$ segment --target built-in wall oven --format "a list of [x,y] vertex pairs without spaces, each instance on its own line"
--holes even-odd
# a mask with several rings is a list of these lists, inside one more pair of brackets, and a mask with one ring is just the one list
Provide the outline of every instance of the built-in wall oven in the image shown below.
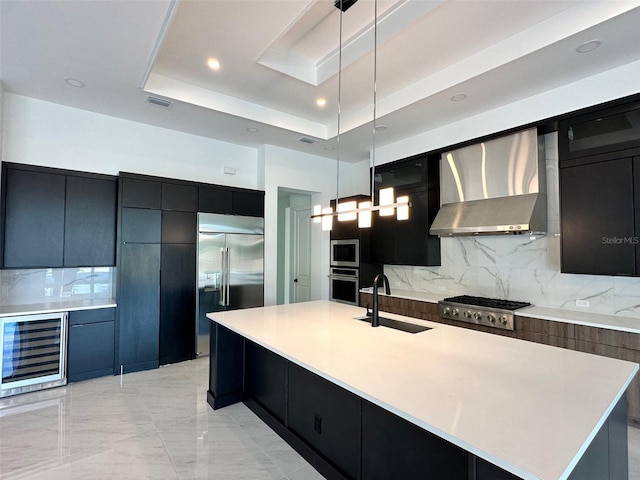
[[342,239],[340,240],[331,240],[330,245],[331,250],[330,251],[331,256],[330,261],[330,265],[333,267],[345,267],[358,268],[360,263],[359,239]]
[[331,267],[331,272],[329,276],[330,280],[330,299],[337,302],[349,304],[358,306],[359,302],[359,272],[357,268],[335,267]]

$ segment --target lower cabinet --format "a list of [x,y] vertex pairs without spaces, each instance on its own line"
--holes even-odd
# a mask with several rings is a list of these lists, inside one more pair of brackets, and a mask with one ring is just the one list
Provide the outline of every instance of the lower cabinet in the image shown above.
[[328,479],[347,480],[429,479],[434,480],[510,480],[518,478],[496,466],[372,403],[263,347],[245,339],[216,323],[212,331],[212,351],[210,363],[210,403],[213,408],[220,408],[245,398],[249,407]]
[[290,362],[289,367],[288,409],[288,427],[292,431],[321,455],[348,478],[360,479],[360,421],[361,399],[354,394]]
[[195,324],[196,305],[195,296],[196,268],[195,264],[196,252],[196,244],[162,244],[161,251],[160,306],[159,343],[159,365],[164,365],[193,359],[196,351],[195,342],[196,337]]
[[159,367],[159,322],[160,296],[160,267],[161,245],[149,243],[128,243],[121,246],[121,256],[119,264],[118,313],[119,322],[118,329],[118,365],[122,365],[124,373],[155,368]]
[[110,308],[90,310],[74,311],[69,313],[68,345],[67,358],[67,373],[68,381],[73,382],[106,375],[112,375],[114,371],[114,332],[115,308]]
[[393,478],[412,479],[432,479],[469,480],[469,453],[464,450],[381,408],[363,399],[362,404],[362,480],[385,480]]
[[247,395],[254,399],[280,422],[284,424],[286,420],[288,376],[287,378],[287,361],[283,358],[254,343],[246,342],[245,349],[245,363],[244,388]]

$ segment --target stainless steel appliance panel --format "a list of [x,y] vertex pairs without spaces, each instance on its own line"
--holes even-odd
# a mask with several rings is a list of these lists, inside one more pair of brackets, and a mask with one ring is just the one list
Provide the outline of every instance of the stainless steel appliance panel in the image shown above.
[[359,305],[359,277],[357,269],[343,268],[331,268],[330,281],[330,300],[335,302],[344,303],[352,305]]
[[205,315],[210,312],[264,306],[264,222],[263,218],[199,213],[198,275],[197,355],[207,355],[209,351],[209,341],[210,321]]
[[243,234],[227,234],[227,248],[228,276],[226,301],[228,308],[234,309],[264,306],[264,280],[263,265],[264,239],[263,235]]
[[344,240],[332,240],[330,243],[330,265],[333,266],[350,267],[357,268],[360,262],[359,243],[359,239],[348,239]]

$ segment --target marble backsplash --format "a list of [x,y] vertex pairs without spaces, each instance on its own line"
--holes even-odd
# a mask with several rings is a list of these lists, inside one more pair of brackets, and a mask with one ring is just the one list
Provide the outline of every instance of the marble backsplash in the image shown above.
[[25,270],[0,270],[0,305],[6,306],[15,305],[26,305],[42,303],[59,303],[71,300],[84,300],[108,298],[114,298],[115,290],[115,267],[86,267],[82,268],[33,269]]
[[[383,266],[393,288],[431,293],[444,296],[450,296],[464,294],[530,302],[537,306],[640,318],[640,278],[612,276],[561,274],[561,259],[559,190],[558,147],[557,132],[545,135],[547,214],[548,233],[543,236],[489,236],[441,238],[441,267]],[[589,301],[589,307],[577,307],[576,301]]]
[[[450,296],[463,294],[526,301],[538,306],[640,318],[640,278],[611,276],[564,274],[560,273],[560,238],[556,233],[534,239],[524,236],[443,238],[441,242],[442,267],[421,267],[385,265],[384,270],[389,279],[391,288],[431,293],[444,296]],[[590,307],[578,307],[575,301],[587,301]]]

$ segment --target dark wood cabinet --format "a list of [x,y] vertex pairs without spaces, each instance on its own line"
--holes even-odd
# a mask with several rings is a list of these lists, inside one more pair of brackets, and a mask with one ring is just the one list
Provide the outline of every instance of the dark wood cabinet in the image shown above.
[[360,479],[360,423],[361,399],[352,393],[290,362],[289,368],[288,403],[288,427],[292,431],[349,478]]
[[160,300],[160,273],[161,245],[157,243],[126,243],[121,245],[118,273],[119,278],[118,289],[118,365],[123,365],[125,373],[140,370],[155,368],[159,367],[159,322]]
[[162,206],[162,184],[157,181],[136,178],[124,177],[120,181],[121,197],[121,202],[123,207],[129,207],[153,209],[160,209]]
[[4,243],[3,268],[62,267],[64,250],[65,185],[65,175],[36,171],[7,168],[4,171]]
[[264,217],[264,192],[256,191],[233,191],[233,214],[236,215],[258,217]]
[[135,208],[121,208],[121,239],[122,243],[161,243],[162,219],[162,212],[159,210],[155,210]]
[[393,478],[412,479],[426,478],[430,479],[469,480],[469,464],[470,456],[468,452],[381,408],[363,399],[362,404],[362,480],[385,480]]
[[196,255],[196,244],[162,244],[161,253],[160,315],[159,342],[159,365],[174,363],[195,358],[195,348],[196,334],[195,330],[196,306],[195,299],[196,267],[195,263]]
[[[195,212],[167,211],[162,211],[162,233],[161,237],[162,243],[195,243],[197,234],[197,217]],[[193,261],[195,263],[195,254]]]
[[[127,173],[120,173],[120,253],[118,261],[118,303],[124,307],[119,310],[118,333],[120,360],[126,371],[150,368],[194,358],[196,353],[196,277],[197,211],[216,213],[264,216],[264,192],[253,191],[204,185],[199,183]],[[147,262],[144,267],[145,276],[140,286],[136,288],[131,285],[140,274],[141,261]],[[136,251],[145,258],[133,261]]]
[[638,236],[640,232],[640,225],[636,226],[640,193],[637,170],[639,166],[638,158],[625,157],[602,161],[594,161],[590,159],[585,163],[562,168],[560,174],[561,218],[561,262],[562,272],[569,273],[612,275],[638,275]]
[[379,204],[379,191],[384,188],[393,187],[395,191],[395,197],[408,196],[411,204],[408,220],[397,220],[395,216],[380,216],[377,212],[373,214],[370,240],[371,262],[392,265],[437,266],[441,263],[439,238],[429,234],[429,229],[439,208],[439,160],[425,155],[420,155],[409,159],[391,163],[376,168],[375,199]]
[[102,179],[72,176],[67,176],[66,185],[65,231],[64,246],[64,266],[104,266],[115,265],[116,235],[117,183],[112,179],[106,180]]
[[640,154],[633,158],[634,186],[634,202],[635,230],[633,240],[635,243],[635,252],[636,274],[640,276]]
[[198,212],[211,213],[232,214],[233,210],[233,195],[232,190],[212,187],[200,187],[198,190]]
[[244,388],[246,395],[255,400],[282,424],[286,423],[287,403],[288,373],[287,362],[284,358],[248,340],[245,344],[245,357]]
[[206,186],[201,186],[198,190],[198,212],[211,213],[229,214],[245,216],[264,217],[264,192],[234,189],[230,188]]
[[640,103],[637,99],[623,103],[617,102],[589,108],[566,117],[559,121],[560,209],[562,253],[561,260],[561,272],[567,273],[640,276],[640,126]]
[[375,212],[372,217],[371,236],[370,241],[371,255],[372,261],[382,264],[391,265],[396,265],[396,225],[397,221],[395,216],[380,216]]
[[196,196],[197,190],[194,186],[166,183],[162,183],[162,187],[161,206],[162,210],[173,210],[189,212],[196,212]]
[[69,325],[67,359],[67,375],[70,382],[79,381],[106,375],[112,375],[114,371],[114,332],[115,308],[105,308],[103,309],[73,311],[69,313]]
[[24,165],[4,164],[3,165],[3,202],[4,208],[3,229],[3,268],[45,268],[106,266],[115,265],[117,186],[115,178],[110,176]]

